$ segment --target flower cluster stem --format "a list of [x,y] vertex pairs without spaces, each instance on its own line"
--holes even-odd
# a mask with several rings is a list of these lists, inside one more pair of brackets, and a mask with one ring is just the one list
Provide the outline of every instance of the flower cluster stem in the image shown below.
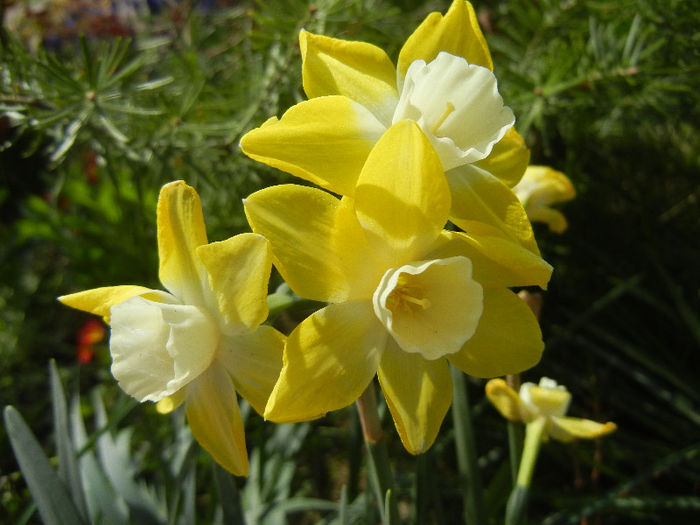
[[393,478],[386,444],[383,438],[383,433],[377,407],[375,388],[373,381],[356,402],[358,412],[368,453],[368,466],[370,481],[373,486],[383,525],[398,523],[398,510],[396,505],[395,492],[393,488]]
[[464,517],[465,523],[477,525],[484,523],[483,494],[483,487],[477,463],[477,455],[469,401],[465,376],[461,371],[451,366],[451,372],[454,389],[452,411],[454,421],[456,446],[459,472],[466,485],[464,507]]
[[526,425],[525,436],[525,442],[518,472],[517,481],[507,503],[505,525],[520,525],[525,514],[530,485],[541,444],[546,426],[546,420],[543,416],[530,422]]

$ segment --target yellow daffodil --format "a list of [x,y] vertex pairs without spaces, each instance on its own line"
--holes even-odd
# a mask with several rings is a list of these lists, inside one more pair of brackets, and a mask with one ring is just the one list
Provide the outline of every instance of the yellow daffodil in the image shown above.
[[525,370],[539,361],[543,347],[539,327],[530,309],[506,287],[535,284],[545,287],[552,268],[534,253],[498,235],[471,235],[443,230],[450,208],[450,192],[437,154],[417,123],[406,119],[389,128],[369,154],[359,176],[354,196],[340,199],[320,189],[295,185],[273,186],[254,193],[243,202],[252,229],[270,240],[275,264],[296,295],[330,303],[299,324],[288,337],[282,371],[265,410],[265,417],[281,423],[313,419],[355,402],[377,374],[403,444],[412,453],[421,453],[432,445],[453,396],[448,361],[471,376],[488,377]]
[[513,127],[514,117],[498,92],[489,51],[471,4],[463,0],[455,0],[446,14],[431,13],[407,40],[401,50],[396,67],[383,50],[369,43],[336,39],[301,31],[300,36],[304,88],[309,99],[292,107],[279,119],[274,117],[241,138],[242,151],[252,158],[305,179],[341,195],[354,196],[360,172],[374,146],[387,129],[406,119],[416,122],[436,151],[452,193],[450,220],[461,228],[472,233],[500,234],[539,254],[532,230],[523,207],[510,189],[521,177],[529,160],[529,151]]
[[486,386],[486,394],[492,403],[505,418],[511,421],[521,421],[527,423],[531,423],[536,420],[544,421],[544,437],[548,436],[560,441],[567,442],[577,438],[594,439],[610,433],[616,429],[616,424],[609,422],[602,424],[590,420],[565,416],[571,400],[571,395],[564,386],[558,384],[553,379],[542,377],[538,386],[530,382],[522,384],[519,393],[510,387],[501,379],[491,379]]
[[103,316],[111,326],[110,349],[113,361],[111,370],[123,390],[140,401],[155,401],[162,412],[172,410],[184,401],[188,422],[195,438],[221,465],[236,475],[248,475],[248,460],[236,392],[240,393],[258,412],[262,412],[281,368],[284,336],[272,328],[261,324],[268,315],[266,296],[272,261],[268,243],[262,236],[251,233],[238,235],[221,242],[208,243],[199,197],[195,190],[180,180],[166,185],[161,190],[157,208],[159,277],[168,292],[130,285],[98,288],[60,297],[60,301],[69,306]]
[[551,207],[551,205],[573,199],[576,194],[575,190],[569,178],[563,173],[546,166],[533,166],[528,167],[522,178],[513,190],[524,206],[529,218],[533,222],[537,221],[546,223],[551,231],[558,233],[565,231],[568,225],[566,219],[562,213]]

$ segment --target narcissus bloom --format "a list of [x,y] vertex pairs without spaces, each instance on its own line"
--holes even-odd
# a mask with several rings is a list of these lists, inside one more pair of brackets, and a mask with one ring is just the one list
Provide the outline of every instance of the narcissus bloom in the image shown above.
[[244,438],[244,430],[236,395],[240,393],[258,412],[262,412],[281,368],[284,336],[272,328],[261,324],[268,315],[266,296],[272,261],[267,240],[256,234],[241,234],[220,242],[208,243],[199,197],[193,188],[180,181],[165,185],[161,191],[157,210],[159,266],[159,277],[168,292],[129,285],[98,288],[60,297],[60,301],[69,306],[103,316],[111,326],[110,349],[113,361],[111,371],[123,390],[140,401],[159,402],[159,411],[170,411],[184,401],[188,422],[195,438],[226,469],[237,475],[248,475],[248,461]]
[[489,51],[471,4],[462,0],[455,0],[445,16],[431,13],[406,41],[399,55],[396,68],[384,50],[368,43],[335,39],[302,31],[300,35],[304,88],[309,99],[290,108],[279,120],[275,116],[242,138],[241,148],[249,157],[303,178],[341,195],[354,196],[360,171],[377,141],[391,127],[406,119],[416,122],[436,151],[452,193],[450,220],[461,228],[472,233],[493,233],[494,229],[537,254],[538,250],[529,221],[521,204],[509,188],[520,179],[529,160],[529,151],[513,127],[514,117],[498,92]]
[[566,175],[547,166],[532,166],[528,167],[520,182],[512,188],[524,206],[530,221],[537,221],[546,223],[551,231],[558,233],[565,231],[568,225],[566,219],[562,213],[551,207],[551,205],[573,199],[576,193],[572,183]]
[[616,430],[616,424],[609,422],[603,424],[590,420],[565,416],[571,400],[571,395],[564,386],[558,384],[553,379],[542,377],[538,386],[530,382],[522,384],[519,393],[512,389],[501,379],[491,379],[486,386],[486,393],[490,401],[506,419],[513,421],[521,421],[529,424],[536,420],[544,420],[545,424],[543,437],[548,436],[560,441],[567,442],[577,438],[594,439],[610,433]]
[[416,122],[404,120],[389,128],[370,153],[359,176],[354,196],[340,199],[320,189],[295,185],[273,186],[254,193],[243,202],[252,230],[270,239],[275,265],[297,296],[331,303],[304,320],[288,337],[282,371],[265,410],[265,418],[281,423],[313,419],[355,402],[377,374],[403,444],[412,453],[424,452],[432,445],[453,396],[448,361],[468,374],[485,377],[525,370],[539,361],[543,347],[539,326],[527,305],[506,287],[535,284],[545,287],[552,268],[534,253],[498,235],[471,235],[443,230],[450,208],[450,194],[437,153]]

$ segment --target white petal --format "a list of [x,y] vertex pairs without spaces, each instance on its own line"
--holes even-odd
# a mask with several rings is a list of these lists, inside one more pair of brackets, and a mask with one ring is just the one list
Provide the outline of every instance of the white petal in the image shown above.
[[427,65],[424,60],[416,60],[409,66],[400,99],[393,117],[394,123],[404,119],[409,119],[417,121],[432,143],[439,155],[445,171],[458,166],[475,162],[488,156],[494,144],[500,140],[514,123],[514,117],[510,108],[504,106],[502,98],[498,92],[496,78],[489,69],[469,63],[463,58],[442,52]]
[[410,353],[420,353],[424,358],[432,360],[459,351],[464,344],[475,332],[483,310],[483,290],[480,284],[472,279],[472,263],[467,257],[458,256],[450,258],[416,262],[392,269],[386,272],[373,296],[373,305],[375,313],[403,350]]
[[155,302],[139,297],[135,297],[111,308],[111,327],[110,350],[113,361],[111,371],[124,391],[141,401],[158,401],[173,394],[204,371],[211,363],[219,341],[219,333],[215,322],[205,313],[193,306]]

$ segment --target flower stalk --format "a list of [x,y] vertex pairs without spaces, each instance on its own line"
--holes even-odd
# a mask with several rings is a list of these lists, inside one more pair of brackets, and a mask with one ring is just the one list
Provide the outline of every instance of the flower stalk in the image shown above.
[[386,443],[383,439],[383,432],[378,412],[374,382],[371,382],[356,402],[359,417],[368,454],[368,466],[370,481],[374,490],[381,518],[382,524],[398,523],[398,511],[393,493],[393,478]]
[[459,472],[465,483],[464,515],[465,523],[476,524],[484,523],[483,502],[483,487],[477,463],[477,455],[469,401],[466,382],[464,374],[455,367],[451,367],[451,371],[454,388],[452,411],[454,421],[456,446]]

